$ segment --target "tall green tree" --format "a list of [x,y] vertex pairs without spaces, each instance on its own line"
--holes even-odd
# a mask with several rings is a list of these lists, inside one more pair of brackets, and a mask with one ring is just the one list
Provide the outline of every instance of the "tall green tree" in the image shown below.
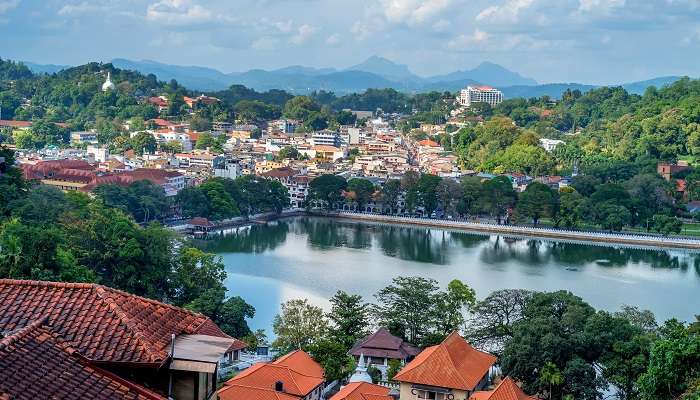
[[370,314],[369,306],[365,303],[360,295],[352,295],[340,290],[330,299],[331,305],[331,311],[326,315],[331,322],[330,333],[334,340],[346,347],[346,352],[360,339],[368,335],[370,322],[369,320]]
[[541,218],[546,217],[553,217],[557,210],[558,197],[557,193],[548,186],[539,182],[532,182],[527,186],[526,190],[520,194],[517,205],[517,212],[519,216],[531,219],[534,225],[537,226]]
[[277,337],[272,345],[286,352],[297,349],[303,349],[320,342],[324,337],[328,330],[328,322],[322,309],[309,303],[307,299],[294,299],[286,302],[281,305],[281,310],[279,314],[275,316],[273,323],[273,331]]

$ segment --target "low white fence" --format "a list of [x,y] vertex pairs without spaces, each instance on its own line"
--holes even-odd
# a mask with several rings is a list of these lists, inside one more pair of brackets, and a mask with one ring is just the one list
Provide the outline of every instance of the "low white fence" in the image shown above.
[[470,222],[463,220],[455,220],[392,216],[370,213],[365,213],[341,211],[335,212],[322,212],[321,215],[341,217],[379,222],[396,223],[412,225],[459,229],[519,236],[534,236],[548,238],[565,239],[588,242],[587,241],[627,244],[652,247],[663,247],[693,249],[700,250],[700,240],[692,238],[673,236],[663,236],[621,233],[614,233],[583,231],[534,227],[529,227]]

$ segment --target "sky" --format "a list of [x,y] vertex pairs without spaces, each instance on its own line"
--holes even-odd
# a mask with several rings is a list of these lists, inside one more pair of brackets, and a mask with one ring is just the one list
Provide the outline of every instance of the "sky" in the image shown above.
[[427,76],[472,68],[485,61],[494,62],[540,82],[575,82],[601,84],[621,83],[669,75],[700,76],[700,0],[307,0],[0,0],[0,57],[46,64],[77,65],[91,61],[108,61],[115,58],[146,59],[171,64],[206,66],[229,72],[258,68],[271,69],[294,65],[343,68],[356,64],[373,55],[379,55],[408,66],[416,75]]

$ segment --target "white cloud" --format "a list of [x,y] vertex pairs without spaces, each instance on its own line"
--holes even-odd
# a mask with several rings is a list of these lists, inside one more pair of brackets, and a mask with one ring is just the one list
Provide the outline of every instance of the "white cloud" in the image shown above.
[[518,22],[520,13],[531,6],[536,0],[508,0],[501,5],[490,6],[481,11],[476,17],[476,21],[486,21],[506,23],[514,23]]
[[2,14],[15,8],[19,5],[20,1],[18,0],[7,0],[3,1],[0,1],[0,14]]
[[191,0],[161,0],[148,6],[146,14],[146,19],[150,21],[171,25],[185,25],[208,22],[214,19],[212,12],[198,4],[196,4]]
[[405,23],[411,25],[421,24],[431,20],[439,16],[448,9],[454,0],[380,0],[380,4],[384,15],[389,23]]
[[436,32],[445,32],[449,30],[452,25],[452,24],[449,20],[445,19],[441,19],[432,24],[432,29]]
[[275,37],[269,37],[265,36],[267,37],[262,37],[257,39],[251,44],[251,48],[255,50],[259,50],[268,51],[276,49],[278,41]]
[[471,50],[479,46],[484,44],[488,39],[489,41],[490,35],[486,32],[482,31],[477,28],[472,34],[468,35],[462,34],[451,40],[447,44],[447,48],[451,50],[460,51],[464,51]]
[[294,44],[299,45],[303,44],[316,34],[317,28],[307,24],[304,24],[299,27],[296,34],[290,38],[290,42]]
[[59,9],[58,14],[63,16],[74,15],[85,13],[90,13],[105,10],[107,7],[99,5],[86,2],[74,4],[67,4]]
[[328,44],[330,46],[336,46],[340,44],[341,39],[339,34],[335,33],[331,35],[326,39],[326,44]]
[[612,9],[624,7],[627,0],[579,0],[579,11],[586,12],[593,12],[601,14],[605,14],[609,13]]

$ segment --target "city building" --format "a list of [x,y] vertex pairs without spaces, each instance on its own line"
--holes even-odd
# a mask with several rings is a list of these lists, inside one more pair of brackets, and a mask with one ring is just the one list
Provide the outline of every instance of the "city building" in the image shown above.
[[395,376],[394,380],[400,383],[400,400],[428,399],[441,400],[468,400],[473,393],[483,389],[488,384],[491,372],[496,360],[495,356],[475,349],[455,331],[446,338],[441,344],[429,347],[424,350],[410,362]]
[[338,132],[330,131],[321,131],[313,133],[311,138],[311,142],[312,146],[329,146],[340,147],[342,143],[342,138]]
[[239,160],[233,159],[227,159],[222,163],[221,163],[214,168],[214,176],[223,178],[234,179],[242,175],[242,169]]
[[0,279],[0,331],[5,335],[0,341],[0,398],[19,399],[154,399],[203,400],[211,398],[217,385],[217,368],[219,360],[232,350],[245,348],[246,344],[225,334],[208,318],[200,314],[96,284]]
[[503,101],[503,96],[502,92],[494,88],[487,86],[469,86],[465,89],[462,89],[458,98],[458,103],[463,106],[469,107],[474,103],[486,103],[492,106],[495,106]]
[[367,357],[367,363],[381,371],[385,380],[390,360],[398,360],[402,365],[411,360],[420,353],[420,349],[391,334],[387,329],[382,327],[372,334],[357,342],[350,350],[348,354],[352,356],[359,362],[361,356]]
[[323,368],[306,353],[300,349],[269,363],[257,363],[237,375],[225,383],[218,393],[219,400],[319,400],[325,384]]
[[75,132],[71,132],[70,136],[70,140],[72,144],[79,144],[88,143],[93,144],[98,142],[97,132],[93,131],[77,131]]

